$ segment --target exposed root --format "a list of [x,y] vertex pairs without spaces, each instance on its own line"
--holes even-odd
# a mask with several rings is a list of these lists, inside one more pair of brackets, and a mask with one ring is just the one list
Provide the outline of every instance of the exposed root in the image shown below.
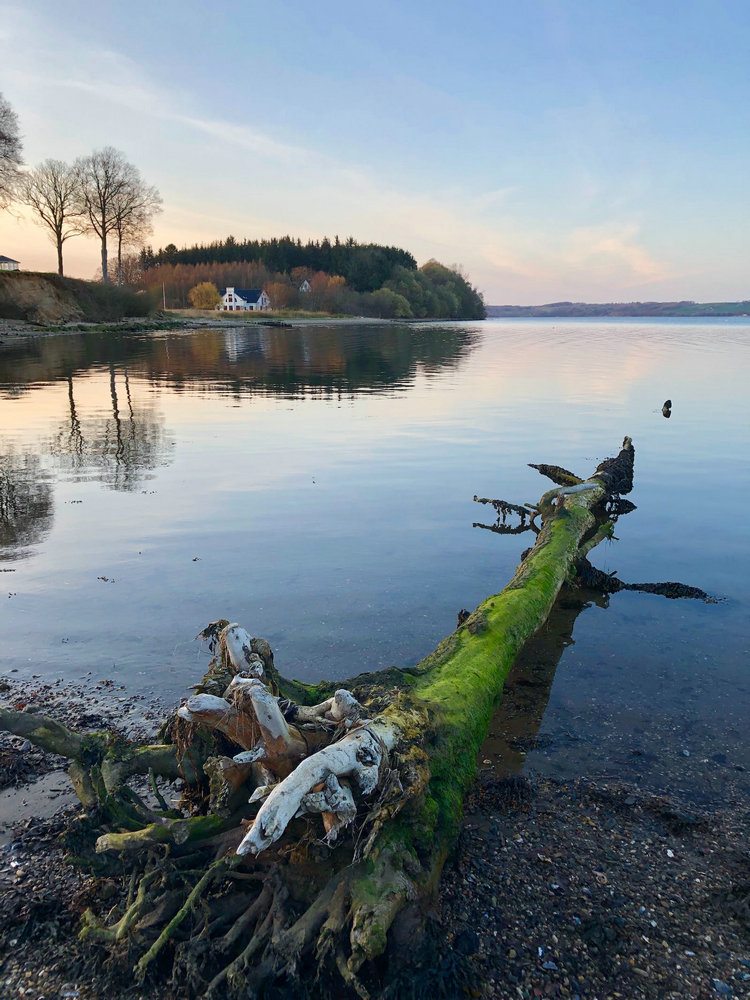
[[228,863],[226,859],[222,858],[213,863],[198,881],[177,913],[165,927],[155,942],[141,958],[135,968],[136,979],[142,983],[149,965],[158,955],[163,948],[173,937],[179,927],[194,907],[206,889],[224,873]]
[[[360,725],[343,738],[301,761],[289,776],[273,787],[260,809],[252,826],[237,849],[239,855],[257,855],[280,838],[295,815],[306,812],[305,799],[319,787],[324,785],[331,774],[338,779],[350,776],[354,778],[362,795],[367,795],[375,789],[378,783],[381,764],[396,741],[398,734],[397,726],[374,721],[368,725]],[[349,820],[342,816],[343,825]]]

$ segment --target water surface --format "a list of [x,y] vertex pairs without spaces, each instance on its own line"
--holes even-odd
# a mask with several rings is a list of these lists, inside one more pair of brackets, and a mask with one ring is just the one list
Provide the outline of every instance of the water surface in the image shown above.
[[[127,688],[177,699],[203,672],[207,655],[191,638],[210,620],[224,616],[269,639],[282,672],[307,679],[342,678],[364,670],[414,663],[455,627],[456,614],[504,586],[530,536],[500,536],[471,527],[489,515],[471,500],[474,495],[536,501],[547,484],[526,462],[552,462],[586,476],[630,434],[636,447],[635,511],[617,523],[618,541],[598,547],[592,561],[628,581],[681,580],[724,598],[717,605],[620,592],[604,606],[586,600],[569,625],[551,623],[553,670],[545,691],[532,764],[604,772],[691,784],[709,769],[747,766],[749,549],[747,529],[750,326],[748,320],[595,320],[504,320],[436,325],[224,329],[145,336],[71,335],[0,347],[0,536],[2,672],[19,678],[114,679]],[[650,732],[658,732],[665,749],[647,759]],[[674,401],[670,420],[660,410],[666,397]],[[614,733],[611,743],[597,739],[597,730]]]

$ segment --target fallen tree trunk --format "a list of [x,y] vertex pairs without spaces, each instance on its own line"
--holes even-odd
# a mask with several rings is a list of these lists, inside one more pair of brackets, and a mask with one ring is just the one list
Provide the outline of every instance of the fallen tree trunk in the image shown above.
[[[459,829],[463,798],[476,772],[476,758],[507,674],[524,642],[544,623],[564,582],[572,578],[592,547],[611,533],[620,496],[632,488],[634,450],[627,437],[618,456],[602,463],[587,481],[554,466],[534,466],[563,485],[546,493],[534,508],[490,500],[504,521],[493,530],[518,531],[504,522],[513,512],[537,535],[505,590],[483,601],[438,648],[415,667],[362,675],[340,685],[308,685],[279,676],[268,643],[225,621],[213,623],[202,633],[217,655],[196,692],[163,729],[163,745],[140,748],[108,733],[82,737],[41,716],[0,710],[0,726],[72,759],[71,776],[89,815],[85,829],[99,856],[115,858],[133,873],[129,898],[104,921],[87,911],[82,935],[107,944],[126,961],[136,954],[136,976],[168,976],[187,995],[251,997],[270,982],[318,984],[322,995],[331,995],[330,976],[342,977],[345,988],[365,998],[373,990],[397,990],[400,947],[413,963],[414,936],[434,899],[442,866]],[[179,775],[185,785],[179,811],[167,809],[157,779],[171,781]],[[131,788],[127,779],[148,774],[153,794]],[[393,961],[375,963],[389,948]],[[236,913],[227,929],[225,914]]]

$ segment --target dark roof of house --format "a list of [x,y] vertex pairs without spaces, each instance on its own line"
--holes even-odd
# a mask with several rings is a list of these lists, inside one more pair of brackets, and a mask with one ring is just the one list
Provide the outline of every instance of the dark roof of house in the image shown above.
[[[233,291],[235,295],[240,297],[246,301],[255,302],[259,299],[262,293],[262,289],[243,289],[234,287]],[[221,292],[222,297],[226,294],[227,290],[226,288]]]
[[0,263],[17,263],[15,264],[21,263],[18,261],[3,255],[0,255]]

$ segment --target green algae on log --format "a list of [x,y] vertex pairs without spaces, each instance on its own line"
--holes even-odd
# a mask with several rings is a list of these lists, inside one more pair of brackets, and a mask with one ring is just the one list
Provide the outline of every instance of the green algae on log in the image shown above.
[[[556,466],[534,466],[563,485],[544,494],[535,508],[489,500],[503,517],[521,512],[536,537],[506,588],[483,601],[436,650],[414,667],[361,675],[348,682],[309,685],[280,676],[268,643],[223,620],[203,630],[216,656],[196,692],[161,729],[162,745],[142,748],[106,733],[82,737],[41,716],[0,710],[0,726],[73,759],[71,778],[87,811],[75,840],[78,855],[87,839],[92,863],[130,874],[129,896],[105,918],[86,911],[81,934],[110,949],[114,960],[132,965],[135,977],[168,980],[185,996],[254,996],[275,984],[277,996],[303,988],[305,995],[392,995],[404,964],[414,963],[415,940],[435,899],[442,867],[459,829],[463,799],[476,773],[476,758],[509,671],[522,646],[547,619],[562,585],[573,578],[592,546],[610,535],[620,496],[632,488],[634,448],[627,437],[620,452],[584,480]],[[129,786],[128,778],[149,774],[155,792],[158,778],[183,780],[180,809],[167,810],[160,792],[158,808]]]

